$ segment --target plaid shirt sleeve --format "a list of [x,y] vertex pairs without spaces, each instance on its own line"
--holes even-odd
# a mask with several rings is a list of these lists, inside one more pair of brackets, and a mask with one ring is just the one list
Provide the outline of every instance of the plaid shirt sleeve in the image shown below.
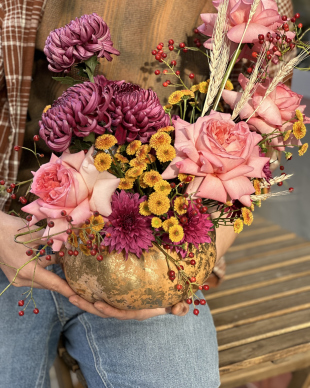
[[[19,164],[19,153],[14,151],[14,145],[23,145],[24,134],[31,82],[31,78],[36,36],[37,30],[42,13],[46,0],[3,0],[0,4],[0,178],[10,182],[16,181]],[[0,200],[0,209],[2,209],[8,198],[7,193],[2,193]]]

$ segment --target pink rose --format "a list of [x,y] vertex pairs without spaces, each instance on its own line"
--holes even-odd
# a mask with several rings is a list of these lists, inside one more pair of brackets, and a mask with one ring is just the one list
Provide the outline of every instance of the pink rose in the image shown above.
[[[49,234],[53,234],[65,231],[68,227],[68,223],[65,218],[61,215],[61,211],[65,210],[67,215],[71,215],[74,225],[82,224],[85,220],[91,216],[91,212],[96,210],[105,217],[111,215],[111,197],[119,184],[119,179],[106,171],[100,172],[95,168],[92,154],[95,148],[91,148],[85,156],[83,151],[72,155],[68,151],[64,152],[60,158],[52,154],[50,162],[41,166],[37,172],[33,172],[34,178],[30,191],[39,197],[37,200],[23,207],[22,210],[33,215],[30,225],[32,225],[43,219],[47,218],[48,222],[52,220],[55,224],[52,229],[47,228],[43,236],[45,237]],[[54,242],[53,247],[54,252],[60,250],[63,243],[67,241],[68,236],[65,232],[53,237]]]
[[[252,96],[239,114],[242,119],[248,118],[258,106],[259,108],[248,122],[249,125],[261,133],[266,134],[273,132],[276,127],[283,132],[292,129],[293,124],[298,120],[295,119],[295,112],[297,109],[303,112],[306,106],[300,104],[301,100],[303,96],[294,92],[283,83],[279,83],[272,93],[259,105],[270,83],[273,79],[267,79],[264,84],[259,84]],[[224,90],[222,96],[225,102],[233,109],[236,103],[240,100],[241,94],[237,92]],[[271,145],[276,146],[283,145],[301,145],[300,139],[298,140],[291,134],[290,138],[284,142],[282,136],[272,139]],[[244,75],[240,74],[238,80],[244,90],[248,81]],[[305,124],[310,122],[310,118],[303,115]],[[277,147],[278,150],[283,151],[285,147]],[[290,120],[290,122],[285,122]]]
[[[261,0],[254,15],[251,20],[244,37],[241,43],[253,43],[258,42],[258,35],[262,33],[265,37],[268,32],[273,32],[283,23],[279,14],[276,2],[275,0]],[[248,18],[251,7],[254,0],[230,0],[228,7],[228,16],[227,20],[228,28],[228,39],[235,43],[240,43]],[[198,28],[201,33],[207,36],[212,36],[215,23],[217,18],[217,14],[212,13],[200,14],[204,24],[203,24]],[[210,49],[212,44],[212,39],[210,39],[204,43],[205,47]],[[212,2],[217,10],[222,0],[217,0]],[[232,44],[232,50],[236,50],[237,44]]]
[[196,176],[187,189],[189,193],[194,193],[198,190],[198,196],[215,200],[225,203],[229,199],[237,199],[247,206],[251,205],[250,195],[255,191],[249,177],[264,178],[263,167],[269,160],[269,158],[259,156],[258,142],[262,139],[261,135],[251,131],[245,122],[234,123],[229,114],[224,114],[212,111],[210,115],[198,119],[196,123],[190,124],[180,119],[174,121],[176,141],[174,145],[177,151],[177,155],[167,168],[162,175],[164,179],[173,179],[180,173],[190,174]]

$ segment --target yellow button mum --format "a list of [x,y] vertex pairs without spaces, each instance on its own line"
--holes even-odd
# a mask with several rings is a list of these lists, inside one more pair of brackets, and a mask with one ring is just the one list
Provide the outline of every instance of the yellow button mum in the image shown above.
[[236,221],[235,219],[234,226],[234,232],[239,234],[243,229],[243,223],[241,219],[237,219]]
[[147,167],[147,163],[140,159],[136,158],[135,158],[131,160],[129,164],[130,164],[130,166],[134,167],[138,167],[143,169],[144,171]]
[[173,242],[179,242],[183,239],[184,235],[184,231],[182,227],[183,226],[177,225],[173,225],[169,230],[169,239]]
[[230,91],[234,89],[234,87],[231,81],[229,80],[227,80],[225,85],[225,89]]
[[174,131],[174,127],[172,126],[166,126],[168,127],[165,127],[158,129],[157,133],[158,132],[169,132]]
[[118,188],[118,189],[123,190],[127,190],[132,189],[135,181],[135,179],[125,178],[121,178],[120,181]]
[[114,156],[116,160],[120,161],[122,163],[129,163],[129,160],[121,154],[120,153],[116,153]]
[[140,202],[139,209],[139,213],[144,216],[148,216],[151,215],[151,212],[149,208],[148,203],[149,202],[145,201],[141,203]]
[[112,163],[112,159],[110,155],[109,155],[104,152],[100,152],[95,156],[94,163],[94,164],[97,170],[101,172],[110,169]]
[[295,112],[295,115],[298,120],[302,122],[303,122],[303,115],[301,111],[297,109]]
[[176,156],[176,152],[174,147],[170,145],[168,146],[159,147],[156,152],[156,155],[159,161],[163,163],[165,162],[172,161]]
[[144,183],[151,187],[154,187],[156,183],[160,182],[162,179],[161,175],[156,171],[155,170],[151,170],[151,171],[145,173],[143,179]]
[[91,224],[90,224],[92,229],[96,231],[99,231],[103,229],[105,222],[104,223],[104,218],[100,215],[95,217],[93,214],[90,219]]
[[136,153],[136,157],[141,159],[145,159],[149,152],[150,152],[151,148],[149,145],[145,144],[143,145],[138,149]]
[[150,140],[150,146],[156,150],[160,147],[170,145],[171,141],[171,137],[165,132],[158,132],[152,136]]
[[296,122],[295,122],[293,126],[293,130],[294,136],[298,139],[302,139],[306,134],[306,127],[302,122],[298,121]]
[[139,167],[133,167],[126,171],[126,178],[136,178],[142,174],[143,172],[143,168]]
[[171,227],[175,225],[178,225],[179,223],[178,219],[175,217],[170,217],[170,218],[164,221],[163,224],[163,228],[167,233]]
[[305,154],[307,152],[308,148],[308,143],[304,143],[299,149],[298,154],[299,152],[299,156],[301,156]]
[[115,136],[109,134],[105,134],[100,136],[96,139],[95,146],[96,148],[100,150],[107,150],[117,144],[117,140]]
[[253,215],[251,211],[251,210],[248,209],[244,207],[244,208],[241,209],[242,211],[243,220],[244,224],[250,226],[252,224],[253,220]]
[[152,227],[158,229],[156,228],[160,228],[162,225],[162,221],[161,219],[157,217],[153,217],[151,223]]
[[167,196],[164,195],[156,192],[154,192],[149,196],[148,205],[149,209],[153,214],[160,215],[167,213],[170,208],[170,201]]
[[287,141],[290,136],[290,135],[292,131],[293,130],[289,130],[285,132],[283,136],[283,141]]
[[206,80],[208,81],[204,81],[199,84],[199,89],[200,93],[206,94],[208,91],[210,80]]
[[154,190],[157,192],[167,196],[169,195],[171,191],[171,187],[169,183],[165,180],[162,180],[158,182],[154,185]]
[[178,90],[174,92],[169,96],[168,101],[168,103],[172,105],[176,104],[180,102],[183,95],[184,94],[180,91]]
[[180,196],[176,198],[174,204],[174,210],[180,215],[185,214],[187,211],[187,209],[183,209],[184,204],[185,205],[188,206],[188,202],[186,198]]
[[141,146],[142,145],[141,141],[137,140],[132,141],[129,145],[128,145],[126,149],[126,153],[129,155],[134,155],[138,150]]

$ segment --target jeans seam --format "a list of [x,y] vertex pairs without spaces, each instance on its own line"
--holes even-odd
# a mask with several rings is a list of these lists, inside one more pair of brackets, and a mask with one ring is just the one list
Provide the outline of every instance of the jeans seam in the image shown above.
[[[95,342],[93,337],[92,328],[87,319],[85,315],[86,314],[83,314],[78,316],[79,321],[80,321],[84,328],[85,329],[86,337],[88,344],[93,356],[95,368],[105,387],[106,388],[113,388],[113,385],[108,381],[107,374],[103,369],[101,365],[101,359]],[[100,371],[98,367],[98,363],[99,364],[101,371]],[[105,376],[102,375],[101,370],[102,371]],[[108,382],[109,386],[107,384]]]
[[[35,387],[38,388],[40,387],[43,388],[43,386],[45,379],[47,367],[48,358],[49,346],[46,346],[46,349],[45,356],[41,365],[38,378]],[[58,324],[58,321],[55,321],[53,325],[51,327],[50,332],[49,330],[48,341],[49,341],[51,334],[52,330],[53,330],[55,325]]]
[[60,302],[57,297],[57,293],[54,293],[52,290],[51,292],[52,298],[53,298],[56,309],[57,315],[60,322],[63,328],[65,324],[67,320],[67,319],[65,315],[64,310],[62,307]]

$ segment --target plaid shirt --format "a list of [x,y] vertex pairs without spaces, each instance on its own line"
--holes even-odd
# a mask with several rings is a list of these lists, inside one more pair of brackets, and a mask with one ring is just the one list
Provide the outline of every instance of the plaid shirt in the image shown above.
[[[19,166],[19,160],[20,152],[14,152],[14,146],[23,144],[24,138],[31,82],[31,77],[33,66],[35,44],[37,31],[47,0],[3,0],[0,4],[0,179],[10,182],[16,182]],[[293,15],[292,5],[290,0],[278,0],[278,5],[280,14],[285,14],[289,16]],[[0,209],[3,208],[8,198],[6,191],[0,198]]]

